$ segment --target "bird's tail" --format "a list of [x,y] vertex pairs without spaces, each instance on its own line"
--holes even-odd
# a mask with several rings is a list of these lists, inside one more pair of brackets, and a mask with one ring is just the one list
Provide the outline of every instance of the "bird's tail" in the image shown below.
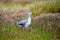
[[20,27],[22,26],[18,24],[20,23],[19,22],[15,22],[15,25],[19,26]]

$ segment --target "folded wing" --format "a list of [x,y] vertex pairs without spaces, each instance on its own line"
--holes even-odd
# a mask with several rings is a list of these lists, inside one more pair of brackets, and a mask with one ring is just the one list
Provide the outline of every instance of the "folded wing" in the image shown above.
[[27,20],[23,20],[19,22],[17,22],[18,27],[19,26],[24,26],[27,22]]

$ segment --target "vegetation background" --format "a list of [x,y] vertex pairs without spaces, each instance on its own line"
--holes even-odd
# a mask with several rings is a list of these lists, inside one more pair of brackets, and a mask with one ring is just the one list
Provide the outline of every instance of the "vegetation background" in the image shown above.
[[[60,40],[60,0],[0,0],[0,40]],[[23,30],[19,27],[15,25],[15,21],[16,22],[27,18],[27,14],[25,14],[29,12],[30,10],[33,14],[32,15],[32,22],[30,26],[27,30]]]

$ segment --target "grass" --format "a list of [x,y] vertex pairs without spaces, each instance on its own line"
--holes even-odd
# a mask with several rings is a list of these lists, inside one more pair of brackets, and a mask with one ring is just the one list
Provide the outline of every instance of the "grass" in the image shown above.
[[59,12],[60,8],[60,4],[59,0],[58,1],[56,0],[47,1],[49,0],[45,1],[41,1],[37,2],[39,1],[36,2],[36,1],[30,4],[29,6],[28,4],[26,8],[31,10],[30,11],[34,12],[33,13],[33,17],[40,15],[42,13],[59,13],[60,11]]
[[54,0],[48,1],[49,0],[45,1],[38,1],[40,2],[36,1],[35,1],[31,3],[12,3],[6,2],[8,3],[1,3],[0,1],[0,10],[8,10],[13,13],[18,13],[21,9],[25,8],[28,9],[28,10],[33,12],[33,17],[35,17],[41,14],[42,13],[59,13],[60,11],[60,1],[58,0]]
[[1,2],[0,3],[0,10],[13,12],[14,13],[18,12],[22,9],[28,4],[25,3],[13,3],[5,2],[7,3]]
[[[32,30],[30,31],[24,31],[20,28],[14,25],[9,24],[11,23],[3,24],[0,20],[0,40],[56,40],[54,38],[57,34],[59,40],[60,38],[59,34],[60,36],[60,32],[55,33],[52,31],[47,31],[43,29],[43,26],[41,26],[36,23],[32,23],[31,26]],[[33,12],[33,17],[35,17],[41,14],[42,13],[55,13],[60,12],[60,2],[58,1],[53,0],[53,1],[50,2],[48,1],[35,2],[28,4],[30,3],[1,3],[0,1],[0,10],[5,10],[3,11],[7,10],[8,11],[9,10],[10,11],[9,14],[11,13],[13,13],[11,14],[16,13],[22,9],[25,8],[30,9],[28,10]],[[47,30],[51,30],[50,29],[46,27]],[[54,29],[53,27],[52,29]]]
[[3,26],[0,25],[1,26],[0,29],[1,27],[0,32],[0,36],[1,40],[53,40],[53,38],[55,34],[52,32],[48,32],[43,29],[44,28],[39,25],[35,23],[32,23],[31,26],[32,30],[30,31],[24,31],[20,28],[16,26],[10,25],[9,23],[7,24],[3,25],[5,26],[1,25]]

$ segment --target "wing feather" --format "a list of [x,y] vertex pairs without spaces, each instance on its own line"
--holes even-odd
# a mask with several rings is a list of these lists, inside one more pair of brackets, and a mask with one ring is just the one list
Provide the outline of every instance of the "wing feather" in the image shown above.
[[24,24],[28,21],[27,20],[23,20],[19,22],[17,22],[18,27],[20,25],[24,26],[22,25],[26,25]]

